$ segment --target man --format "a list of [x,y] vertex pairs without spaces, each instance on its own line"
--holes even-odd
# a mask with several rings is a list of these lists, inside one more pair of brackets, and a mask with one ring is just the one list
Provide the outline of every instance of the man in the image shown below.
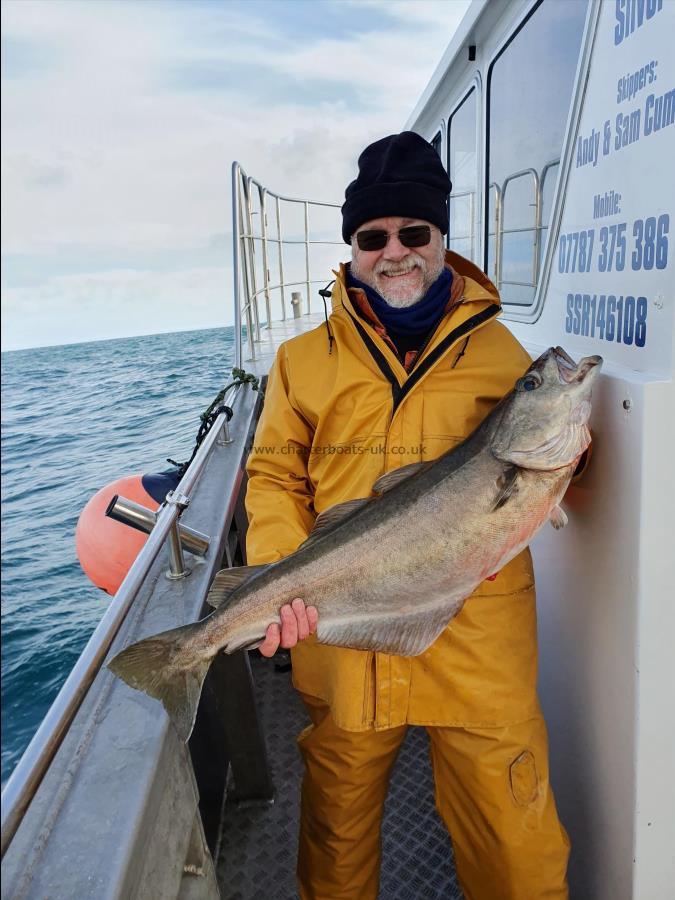
[[[294,551],[310,532],[316,515],[336,503],[370,495],[373,484],[382,473],[419,460],[434,459],[470,434],[531,363],[528,355],[496,317],[500,310],[497,290],[474,264],[443,248],[450,183],[435,150],[417,134],[406,132],[379,140],[361,153],[358,177],[347,187],[343,215],[343,238],[352,248],[352,264],[341,266],[334,285],[330,323],[282,344],[270,373],[265,405],[254,442],[267,452],[254,452],[248,462],[248,564],[269,563]],[[438,808],[451,836],[459,879],[467,900],[566,898],[567,837],[558,820],[549,784],[546,731],[536,696],[536,631],[534,585],[530,554],[526,550],[478,588],[452,623],[426,652],[413,659],[321,645],[309,634],[316,628],[316,611],[298,600],[281,611],[282,626],[270,626],[261,651],[270,656],[280,644],[293,647],[293,679],[313,722],[298,738],[304,761],[298,875],[302,900],[369,900],[378,894],[381,816],[390,771],[408,724],[425,725],[429,734]],[[346,561],[345,578],[359,560]]]

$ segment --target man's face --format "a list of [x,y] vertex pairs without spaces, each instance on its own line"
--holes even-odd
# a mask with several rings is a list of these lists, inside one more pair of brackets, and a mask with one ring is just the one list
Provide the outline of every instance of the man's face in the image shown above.
[[397,233],[401,228],[411,225],[430,225],[425,220],[397,217],[384,217],[366,222],[359,226],[357,232],[374,229],[383,230],[391,235],[383,250],[365,251],[359,249],[355,236],[351,236],[352,255],[351,272],[358,279],[371,287],[391,306],[401,308],[413,305],[423,298],[429,288],[438,278],[444,268],[444,251],[442,234],[436,226],[431,225],[431,240],[428,245],[411,249],[402,245]]

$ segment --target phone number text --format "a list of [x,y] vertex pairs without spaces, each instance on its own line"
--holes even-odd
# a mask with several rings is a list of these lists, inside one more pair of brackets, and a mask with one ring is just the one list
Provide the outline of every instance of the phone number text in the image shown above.
[[587,273],[595,269],[600,272],[623,271],[628,264],[633,271],[659,269],[665,269],[668,263],[669,235],[669,214],[634,220],[629,232],[629,223],[619,223],[601,227],[596,239],[596,228],[561,234],[558,243],[558,272],[563,273]]

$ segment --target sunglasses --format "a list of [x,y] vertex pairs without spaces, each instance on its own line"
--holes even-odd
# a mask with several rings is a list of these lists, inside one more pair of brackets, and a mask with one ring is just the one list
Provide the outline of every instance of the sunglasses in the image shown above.
[[367,251],[378,251],[385,248],[390,236],[397,235],[400,242],[404,247],[413,248],[425,246],[431,242],[431,225],[414,225],[404,227],[397,231],[389,233],[382,229],[361,230],[355,234],[357,244],[360,250]]

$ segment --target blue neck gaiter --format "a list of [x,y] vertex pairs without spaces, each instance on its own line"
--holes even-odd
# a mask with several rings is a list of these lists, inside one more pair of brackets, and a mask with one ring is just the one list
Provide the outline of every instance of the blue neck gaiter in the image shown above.
[[445,267],[437,280],[432,284],[424,297],[412,306],[401,308],[396,308],[389,305],[374,289],[357,279],[348,270],[348,287],[360,288],[364,291],[373,311],[392,338],[414,335],[425,335],[432,330],[442,317],[449,299],[452,282],[452,273]]

